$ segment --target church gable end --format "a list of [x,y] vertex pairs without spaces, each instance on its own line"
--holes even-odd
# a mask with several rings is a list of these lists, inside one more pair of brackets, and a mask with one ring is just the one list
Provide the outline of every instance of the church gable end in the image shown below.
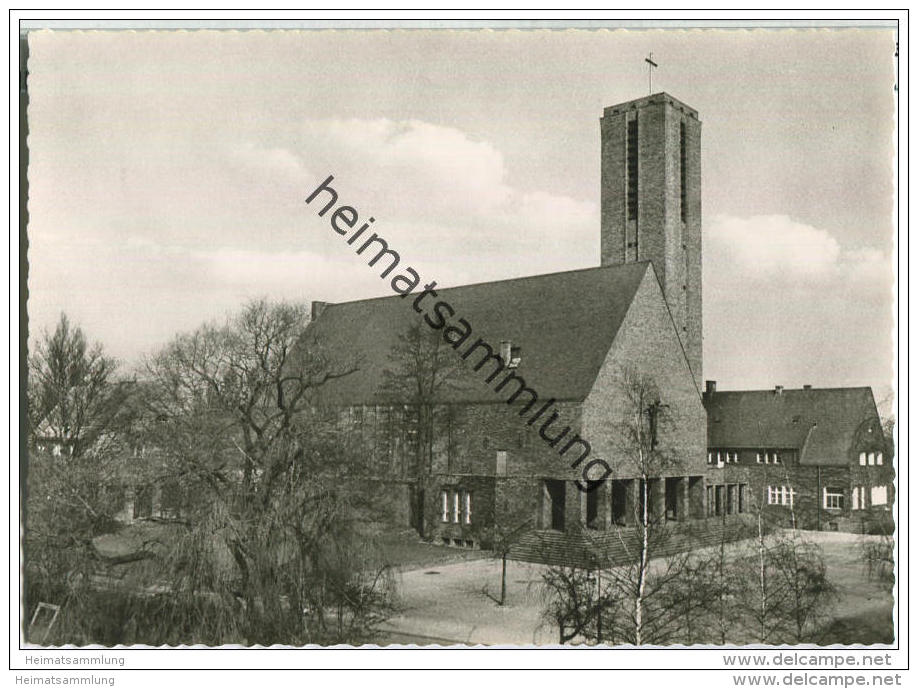
[[584,437],[589,437],[597,456],[606,458],[618,477],[634,473],[621,442],[619,424],[627,410],[622,380],[629,371],[648,376],[660,390],[662,403],[666,405],[667,422],[661,428],[660,445],[677,453],[682,465],[674,473],[703,473],[706,442],[706,417],[703,405],[658,281],[652,271],[648,270],[634,298],[617,336],[607,354],[589,394],[583,404],[582,420]]

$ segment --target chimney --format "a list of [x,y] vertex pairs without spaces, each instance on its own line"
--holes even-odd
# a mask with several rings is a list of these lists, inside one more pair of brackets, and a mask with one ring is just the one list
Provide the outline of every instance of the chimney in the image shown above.
[[803,390],[807,391],[811,391],[812,389],[812,385],[810,384],[807,384],[803,385]]
[[705,394],[709,396],[716,392],[716,380],[707,380],[705,383]]
[[315,321],[329,304],[328,302],[322,301],[311,301],[311,321]]
[[518,368],[520,364],[521,360],[521,347],[516,345],[511,346],[510,360],[507,367],[511,369]]
[[499,354],[503,360],[505,366],[509,369],[518,368],[521,360],[521,347],[517,345],[513,345],[512,341],[508,340],[504,340],[500,342],[500,349]]
[[782,395],[784,389],[782,385],[776,385],[774,391],[776,396],[777,395]]

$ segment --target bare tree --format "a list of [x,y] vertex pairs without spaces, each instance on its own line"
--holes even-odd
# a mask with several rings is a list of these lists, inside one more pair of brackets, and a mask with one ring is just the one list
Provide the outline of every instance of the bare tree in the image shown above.
[[586,642],[595,637],[595,632],[598,616],[598,609],[603,598],[603,592],[599,588],[596,573],[599,567],[589,567],[569,565],[551,565],[543,571],[541,588],[543,600],[543,619],[558,630],[558,644],[564,644],[579,638]]
[[[837,594],[827,575],[822,549],[797,528],[796,495],[792,488],[789,494],[782,489],[780,500],[789,513],[791,529],[776,528],[774,522],[778,517],[768,513],[778,507],[768,507],[766,494],[754,495],[750,503],[755,515],[755,532],[748,544],[752,553],[740,552],[734,560],[735,584],[740,606],[752,622],[755,640],[761,643],[797,643],[810,640],[830,612]],[[792,485],[785,467],[785,484]],[[763,491],[767,490],[763,466]]]
[[[549,569],[545,576],[548,603],[546,615],[558,623],[562,639],[578,636],[599,642],[643,644],[680,642],[691,627],[682,625],[697,609],[698,596],[710,587],[703,585],[704,568],[689,555],[691,533],[682,533],[680,543],[674,540],[673,530],[667,526],[665,510],[653,506],[660,496],[653,486],[662,486],[664,474],[678,465],[673,447],[667,448],[659,441],[671,427],[669,409],[652,377],[634,370],[624,370],[618,384],[623,397],[622,416],[616,424],[622,460],[637,483],[637,499],[632,502],[632,527],[617,527],[619,561],[608,562],[598,555],[593,562]],[[585,551],[603,553],[598,542]],[[585,534],[587,544],[594,540]]]
[[507,560],[513,548],[532,525],[533,519],[530,517],[526,518],[518,514],[508,520],[504,519],[490,527],[486,531],[486,537],[494,557],[501,560],[501,576],[500,593],[496,601],[498,606],[505,606],[507,591]]
[[462,361],[451,347],[445,344],[439,332],[415,323],[406,332],[401,333],[389,354],[390,366],[383,371],[383,382],[381,394],[385,402],[408,405],[416,415],[417,440],[415,447],[415,463],[414,478],[430,475],[432,469],[435,432],[444,393],[458,384],[458,375],[462,367]]
[[194,636],[197,622],[194,611],[202,595],[219,605],[223,627],[217,633],[220,638],[243,638],[250,643],[352,642],[368,634],[390,606],[392,580],[387,567],[374,558],[360,532],[361,512],[367,504],[361,495],[365,466],[350,452],[335,423],[314,412],[314,392],[332,380],[355,373],[358,361],[337,361],[307,328],[308,316],[304,306],[255,301],[224,326],[207,325],[190,334],[179,336],[148,362],[151,441],[164,456],[164,478],[180,482],[187,496],[187,533],[173,545],[163,572],[175,601],[181,601],[188,612],[179,622]]
[[894,539],[892,534],[883,533],[878,535],[862,534],[859,545],[860,555],[865,567],[865,574],[868,579],[874,579],[884,583],[891,584],[895,581]]
[[821,546],[805,538],[802,533],[795,529],[778,534],[771,546],[769,554],[769,575],[772,580],[774,608],[779,615],[775,625],[780,642],[791,642],[800,643],[811,640],[822,624],[830,617],[831,607],[837,597],[836,589],[828,578]]
[[639,483],[639,499],[634,507],[635,540],[619,531],[628,561],[626,565],[611,570],[610,575],[620,591],[622,599],[630,602],[631,606],[625,617],[627,621],[621,629],[627,640],[637,645],[652,643],[658,638],[666,635],[667,613],[655,602],[672,582],[676,581],[687,564],[687,557],[681,553],[663,559],[654,570],[650,564],[672,535],[666,525],[665,510],[654,510],[651,483],[654,479],[659,483],[667,470],[678,465],[672,448],[664,449],[658,439],[669,426],[668,406],[661,400],[660,390],[651,376],[632,369],[623,371],[619,384],[624,400],[622,417],[617,426],[625,463],[630,466]]
[[114,517],[122,506],[125,486],[129,481],[123,432],[132,420],[131,383],[116,379],[117,363],[105,354],[100,344],[90,344],[82,330],[62,314],[53,333],[44,332],[29,359],[28,402],[29,430],[29,456],[24,488],[25,512],[23,516],[27,612],[40,600],[72,607],[73,598],[81,595],[96,566],[91,544],[94,537],[115,529]]
[[123,423],[124,404],[129,388],[128,383],[115,381],[116,361],[105,355],[101,343],[90,344],[79,327],[72,327],[66,314],[62,314],[53,333],[45,332],[37,343],[33,354],[29,357],[28,412],[31,446],[36,449],[40,446],[54,446],[54,451],[76,459],[90,449],[98,454],[100,444],[105,442]]

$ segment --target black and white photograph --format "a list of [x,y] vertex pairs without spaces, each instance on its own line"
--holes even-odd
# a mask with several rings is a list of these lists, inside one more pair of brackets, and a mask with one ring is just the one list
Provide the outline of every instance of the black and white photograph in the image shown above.
[[[403,664],[433,648],[656,649],[653,661],[679,649],[717,649],[715,667],[751,662],[724,649],[868,650],[880,657],[904,638],[901,580],[907,469],[899,453],[899,232],[900,33],[897,20],[771,27],[533,23],[320,26],[108,27],[38,25],[19,31],[20,263],[19,560],[19,647],[38,671],[54,649],[93,649],[103,675],[117,665],[118,650],[179,648],[236,649],[241,664],[251,648],[339,649],[338,665],[371,647]],[[852,670],[884,679],[890,657]],[[560,655],[557,663],[586,664],[585,656]],[[475,666],[475,654],[444,661]]]

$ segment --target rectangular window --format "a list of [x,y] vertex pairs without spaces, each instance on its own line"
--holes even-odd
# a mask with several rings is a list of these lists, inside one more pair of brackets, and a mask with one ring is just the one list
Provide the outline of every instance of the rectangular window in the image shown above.
[[779,464],[781,463],[781,459],[779,453],[775,452],[772,455],[772,459],[774,464]]
[[638,123],[636,118],[628,122],[627,129],[627,196],[628,220],[637,220],[638,196]]
[[874,506],[886,505],[888,500],[887,486],[873,486],[871,489],[871,504]]
[[842,491],[835,489],[824,488],[824,509],[834,509],[841,510],[844,506],[844,495]]
[[869,454],[868,452],[868,466],[874,466],[875,464],[875,454],[874,452],[870,452]]
[[852,510],[859,510],[866,509],[865,494],[865,486],[855,486],[852,490]]
[[496,475],[501,476],[506,475],[507,469],[507,451],[503,450],[498,450],[496,453]]
[[472,496],[470,492],[464,492],[463,497],[463,502],[464,524],[471,524]]
[[768,505],[775,505],[793,506],[796,492],[793,488],[786,486],[768,486]]
[[453,523],[460,523],[460,495],[458,491],[454,491],[453,494]]
[[876,463],[879,467],[883,465],[883,453],[879,451],[876,455]]
[[706,486],[706,500],[707,512],[708,516],[713,516],[715,508],[714,501],[714,490],[713,486]]
[[680,201],[681,219],[683,223],[687,221],[687,193],[686,146],[686,127],[684,121],[680,123]]
[[441,520],[441,521],[448,524],[449,518],[448,495],[446,490],[440,492]]
[[762,453],[757,452],[756,455],[756,462],[760,464],[764,462],[763,461]]
[[860,452],[859,457],[859,464],[862,466],[866,466],[866,452]]
[[747,484],[740,484],[738,492],[738,513],[744,513],[746,508],[746,500]]
[[707,463],[709,464],[713,464],[713,452],[709,451],[707,457]]

